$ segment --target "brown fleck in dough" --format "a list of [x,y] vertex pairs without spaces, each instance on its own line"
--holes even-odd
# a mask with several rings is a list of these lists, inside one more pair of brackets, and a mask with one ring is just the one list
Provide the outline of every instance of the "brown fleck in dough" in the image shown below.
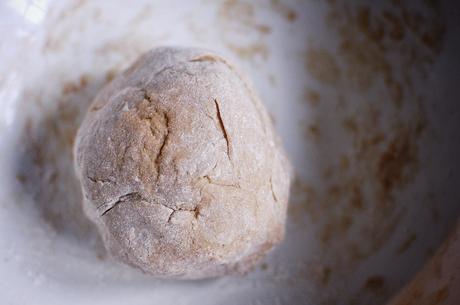
[[98,226],[108,251],[116,258],[155,276],[183,278],[203,278],[247,271],[283,238],[290,181],[290,166],[274,132],[267,113],[248,82],[224,59],[207,51],[188,48],[165,48],[149,51],[123,73],[102,89],[93,102],[78,133],[75,148],[76,169],[85,195],[84,208],[86,213]]

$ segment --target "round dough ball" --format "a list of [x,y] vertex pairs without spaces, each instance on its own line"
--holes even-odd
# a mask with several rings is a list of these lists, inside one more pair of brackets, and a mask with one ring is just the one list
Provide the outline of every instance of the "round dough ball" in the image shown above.
[[275,134],[266,111],[246,80],[224,59],[207,51],[191,48],[164,48],[155,49],[145,54],[127,70],[102,89],[93,102],[78,132],[75,148],[76,170],[83,187],[85,212],[98,226],[108,251],[113,257],[155,276],[182,278],[202,278],[247,271],[283,238],[290,181],[290,166]]

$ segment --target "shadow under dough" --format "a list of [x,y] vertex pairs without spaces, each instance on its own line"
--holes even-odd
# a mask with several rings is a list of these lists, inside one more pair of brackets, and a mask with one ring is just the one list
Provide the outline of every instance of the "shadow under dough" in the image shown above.
[[[37,98],[37,105],[43,105],[37,113],[29,113],[25,122],[20,142],[22,146],[18,152],[16,174],[21,189],[19,191],[31,196],[40,216],[59,234],[72,238],[85,247],[91,248],[102,256],[104,252],[104,247],[96,227],[85,215],[81,204],[83,197],[80,184],[74,172],[73,159],[73,145],[77,131],[92,100],[102,86],[109,80],[107,76],[93,77],[82,75],[78,81],[64,84],[57,95],[50,100],[43,96]],[[34,103],[28,98],[24,98],[25,103]],[[40,99],[47,102],[40,104]]]

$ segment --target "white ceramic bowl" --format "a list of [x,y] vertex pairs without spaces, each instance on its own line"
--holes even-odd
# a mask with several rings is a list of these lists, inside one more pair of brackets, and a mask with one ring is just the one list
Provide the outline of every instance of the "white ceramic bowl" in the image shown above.
[[[0,272],[0,304],[375,304],[382,304],[408,281],[437,248],[460,214],[460,103],[459,71],[460,63],[459,6],[446,0],[437,5],[427,1],[412,4],[398,1],[370,5],[364,1],[354,4],[349,1],[231,1],[87,1],[7,0],[0,3]],[[159,45],[181,45],[205,47],[219,52],[238,64],[250,77],[272,116],[296,171],[285,240],[252,272],[245,276],[191,282],[156,280],[106,258],[93,226],[83,217],[79,203],[81,194],[73,174],[71,149],[74,134],[88,104],[99,88],[143,52]]]

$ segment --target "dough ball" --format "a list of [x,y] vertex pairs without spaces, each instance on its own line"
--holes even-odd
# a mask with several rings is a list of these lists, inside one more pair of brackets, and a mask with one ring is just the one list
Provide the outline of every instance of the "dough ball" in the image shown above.
[[93,102],[78,132],[75,148],[75,166],[84,194],[84,209],[89,218],[97,224],[108,252],[117,259],[158,277],[201,278],[245,272],[283,238],[290,181],[290,167],[265,110],[248,82],[224,59],[207,51],[191,48],[163,48],[155,49],[145,54],[122,74],[101,90]]

